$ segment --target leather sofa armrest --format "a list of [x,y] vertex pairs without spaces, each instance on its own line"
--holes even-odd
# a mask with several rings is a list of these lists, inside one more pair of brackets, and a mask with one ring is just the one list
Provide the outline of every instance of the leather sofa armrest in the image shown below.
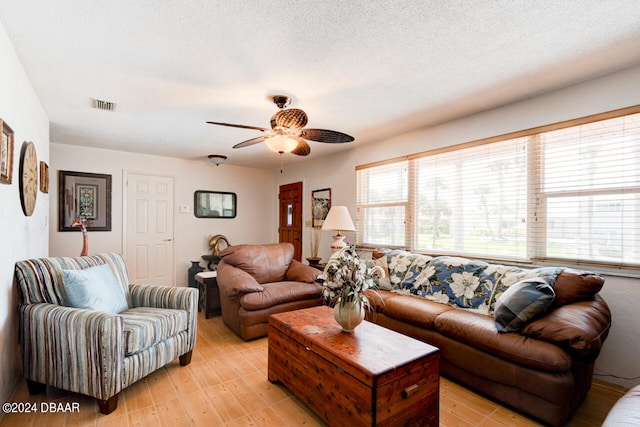
[[553,343],[564,348],[574,355],[586,361],[594,361],[598,355],[607,336],[611,325],[611,313],[606,303],[598,294],[592,300],[577,302],[558,307],[523,327],[520,333],[526,336]]
[[217,281],[220,292],[225,296],[230,298],[237,297],[243,294],[255,292],[260,292],[264,291],[264,287],[256,281],[256,279],[248,273],[243,270],[230,265],[223,261],[218,265],[217,276]]

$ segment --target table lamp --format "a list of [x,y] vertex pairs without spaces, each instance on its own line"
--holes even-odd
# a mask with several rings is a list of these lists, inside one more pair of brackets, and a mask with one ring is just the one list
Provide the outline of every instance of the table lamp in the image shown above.
[[340,233],[343,231],[354,231],[356,230],[346,206],[332,206],[329,211],[323,223],[322,230],[326,230],[337,231],[337,234],[333,236],[333,241],[331,245],[332,252],[335,252],[347,246],[344,240],[344,236]]

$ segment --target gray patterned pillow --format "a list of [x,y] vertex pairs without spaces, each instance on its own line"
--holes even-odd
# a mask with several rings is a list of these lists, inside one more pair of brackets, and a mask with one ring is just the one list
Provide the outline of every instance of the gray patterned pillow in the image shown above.
[[520,281],[509,287],[500,297],[496,302],[494,315],[496,326],[499,332],[512,332],[520,330],[523,326],[537,316],[544,312],[552,303],[555,297],[555,294],[552,288],[547,282],[540,278],[531,278]]

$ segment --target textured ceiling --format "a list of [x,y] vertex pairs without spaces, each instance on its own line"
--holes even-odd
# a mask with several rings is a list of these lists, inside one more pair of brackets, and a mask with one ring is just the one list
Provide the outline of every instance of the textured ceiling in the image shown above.
[[[640,63],[640,3],[636,0],[550,0],[436,0],[428,1],[248,0],[242,1],[176,0],[0,0],[0,18],[51,121],[51,141],[192,159],[215,153],[229,156],[229,164],[277,168],[280,159],[263,144],[232,150],[234,144],[261,134],[255,131],[207,125],[209,120],[268,127],[270,116],[277,110],[268,97],[276,93],[293,96],[292,107],[303,108],[309,116],[309,127],[339,130],[357,138],[353,144],[334,145],[311,142],[311,158],[332,153],[390,135],[500,105]],[[91,109],[90,97],[117,103],[114,113]]]

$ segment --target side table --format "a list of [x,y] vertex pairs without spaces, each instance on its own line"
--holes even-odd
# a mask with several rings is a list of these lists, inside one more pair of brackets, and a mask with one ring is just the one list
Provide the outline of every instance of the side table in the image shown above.
[[310,264],[308,265],[322,271],[323,271],[326,266],[327,263],[319,262],[321,263]]
[[197,273],[195,277],[199,285],[199,310],[203,311],[207,319],[213,316],[221,315],[221,308],[218,285],[217,284],[217,271],[208,271],[203,272]]

